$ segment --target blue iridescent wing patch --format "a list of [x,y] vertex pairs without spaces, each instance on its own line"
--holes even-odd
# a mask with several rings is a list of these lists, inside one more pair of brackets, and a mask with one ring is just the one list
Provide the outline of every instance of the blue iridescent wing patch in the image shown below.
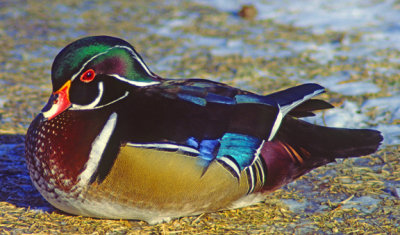
[[231,156],[235,159],[239,166],[241,171],[242,169],[252,164],[254,160],[257,151],[261,144],[262,140],[248,135],[239,134],[235,133],[226,133],[220,140],[221,145],[218,152],[217,159],[226,156]]
[[216,160],[226,167],[234,176],[238,178],[240,176],[240,172],[247,167],[253,164],[259,153],[259,149],[263,142],[263,140],[247,135],[235,133],[225,133],[221,138],[212,140],[206,140],[198,141],[193,137],[188,139],[187,142],[188,145],[199,150],[199,157],[205,160],[210,163],[214,160]]
[[226,167],[231,168],[231,173],[235,173],[235,176],[239,178],[241,171],[247,167],[251,166],[258,156],[259,154],[259,149],[263,142],[263,140],[247,135],[235,133],[226,133],[221,139],[220,143],[221,143],[216,159]]

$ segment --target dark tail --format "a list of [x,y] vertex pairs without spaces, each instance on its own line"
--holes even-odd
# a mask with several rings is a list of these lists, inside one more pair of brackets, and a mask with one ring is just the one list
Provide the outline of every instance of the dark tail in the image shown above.
[[261,153],[267,167],[266,182],[262,190],[272,190],[290,182],[302,175],[319,166],[324,165],[335,160],[335,158],[341,158],[356,157],[370,154],[376,151],[380,144],[383,138],[379,131],[364,129],[331,128],[311,124],[288,116],[283,122],[274,140],[264,144]]

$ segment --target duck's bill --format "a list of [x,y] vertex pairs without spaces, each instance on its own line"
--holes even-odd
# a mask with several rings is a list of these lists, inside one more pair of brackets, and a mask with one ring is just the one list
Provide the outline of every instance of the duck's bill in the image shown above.
[[48,120],[50,120],[58,115],[67,109],[71,106],[71,103],[69,99],[69,91],[71,83],[71,81],[69,81],[63,85],[60,89],[52,94],[49,99],[48,102],[42,110],[42,113],[44,117]]

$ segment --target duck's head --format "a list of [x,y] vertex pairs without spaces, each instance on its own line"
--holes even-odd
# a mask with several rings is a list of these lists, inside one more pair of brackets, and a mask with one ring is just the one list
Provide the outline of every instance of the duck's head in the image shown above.
[[128,42],[118,38],[107,36],[93,36],[80,39],[66,46],[56,57],[53,63],[51,72],[53,91],[46,106],[42,109],[42,113],[45,118],[49,120],[68,109],[73,110],[87,110],[100,108],[116,102],[125,98],[128,94],[128,87],[135,86],[140,87],[158,84],[161,78],[150,71],[140,56]]

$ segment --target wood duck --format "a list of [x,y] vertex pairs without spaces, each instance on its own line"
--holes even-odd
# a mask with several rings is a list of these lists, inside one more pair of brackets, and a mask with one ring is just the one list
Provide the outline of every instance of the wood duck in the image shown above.
[[305,122],[297,118],[313,115],[313,111],[332,108],[328,102],[311,98],[324,92],[324,88],[317,84],[304,84],[264,96],[205,79],[165,79],[150,71],[140,56],[128,42],[118,38],[106,36],[94,36],[80,39],[68,45],[55,58],[51,73],[53,91],[47,104],[32,122],[26,136],[26,160],[33,183],[47,201],[60,210],[73,214],[100,218],[131,219],[143,220],[153,224],[173,218],[247,206],[263,200],[266,194],[290,182],[313,169],[341,158],[361,156],[375,152],[383,139],[379,131],[322,127]]

